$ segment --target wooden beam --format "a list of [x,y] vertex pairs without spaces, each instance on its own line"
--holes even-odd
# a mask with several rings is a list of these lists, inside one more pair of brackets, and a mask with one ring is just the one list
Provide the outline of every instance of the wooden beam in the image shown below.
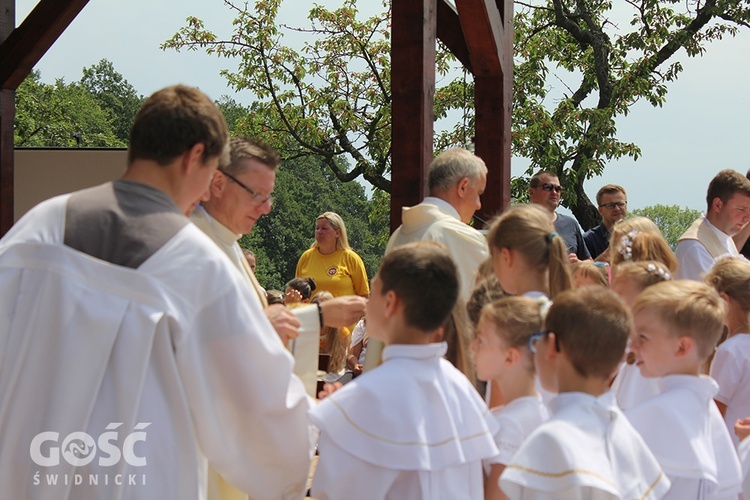
[[[13,224],[14,216],[14,165],[13,161],[14,149],[13,139],[14,135],[15,96],[14,90],[0,90],[0,236],[4,235]],[[0,43],[6,40],[15,27],[15,0],[0,0]]]
[[457,10],[470,55],[473,69],[473,74],[478,77],[497,77],[502,75],[504,62],[502,55],[506,50],[512,50],[512,44],[509,48],[505,42],[503,26],[503,17],[498,6],[498,0],[457,0]]
[[428,168],[432,160],[436,53],[436,0],[397,0],[392,3],[392,41],[391,64],[392,114],[391,232],[401,224],[401,207],[417,205],[426,194],[426,184]]
[[6,37],[0,46],[0,88],[5,89],[15,90],[88,2],[88,0],[41,0],[23,22]]
[[437,37],[468,71],[473,73],[472,64],[469,52],[457,10],[448,0],[437,0]]
[[502,77],[475,77],[475,107],[476,111],[475,120],[475,154],[483,159],[488,169],[487,184],[482,199],[482,207],[477,214],[481,219],[488,221],[506,209],[510,203],[510,146],[511,142],[510,121],[510,101],[504,101],[505,90]]
[[482,197],[482,207],[478,214],[485,222],[509,207],[511,199],[510,186],[511,152],[512,132],[511,134],[513,67],[512,41],[513,33],[512,23],[513,7],[513,0],[495,0],[503,3],[502,11],[504,23],[502,31],[504,52],[498,54],[502,61],[500,76],[475,76],[475,106],[476,112],[475,153],[484,160],[488,168],[487,186]]

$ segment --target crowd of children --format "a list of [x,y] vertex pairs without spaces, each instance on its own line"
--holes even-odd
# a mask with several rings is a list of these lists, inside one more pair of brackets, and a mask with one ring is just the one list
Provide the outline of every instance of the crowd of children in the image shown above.
[[[457,303],[454,267],[445,249],[426,243],[408,245],[386,256],[374,280],[366,317],[368,335],[384,342],[383,365],[339,389],[328,386],[310,417],[320,431],[319,460],[311,494],[317,498],[345,498],[357,490],[373,498],[571,498],[653,498],[688,499],[739,498],[750,467],[750,440],[740,441],[750,433],[750,266],[743,258],[720,258],[702,282],[673,280],[677,262],[660,233],[648,219],[626,220],[603,263],[568,264],[564,241],[556,234],[548,215],[535,206],[516,206],[493,222],[488,235],[491,256],[466,308],[476,331],[470,346],[476,385],[444,358],[460,341],[443,336]],[[362,369],[359,351],[350,360],[350,367]]]

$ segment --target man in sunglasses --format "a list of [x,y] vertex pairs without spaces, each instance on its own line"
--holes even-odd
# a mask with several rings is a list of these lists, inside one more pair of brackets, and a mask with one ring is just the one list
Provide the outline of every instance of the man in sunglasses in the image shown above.
[[623,219],[627,214],[627,195],[625,189],[621,186],[613,184],[607,184],[598,190],[596,197],[599,212],[602,218],[602,222],[598,225],[585,232],[583,238],[589,252],[593,258],[597,258],[608,249],[610,236],[613,227],[616,222]]
[[575,262],[592,258],[584,242],[581,227],[575,218],[566,215],[560,214],[555,211],[559,204],[563,190],[558,177],[553,171],[539,171],[530,178],[530,188],[529,193],[531,202],[542,206],[550,212],[553,218],[553,223],[556,231],[565,241],[568,247],[570,261]]

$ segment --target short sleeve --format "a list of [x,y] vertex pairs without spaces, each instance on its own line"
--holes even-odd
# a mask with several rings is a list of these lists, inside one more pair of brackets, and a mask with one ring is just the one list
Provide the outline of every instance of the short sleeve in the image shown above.
[[522,428],[519,423],[505,415],[501,414],[495,416],[499,426],[494,436],[495,442],[499,450],[499,454],[487,460],[486,464],[500,464],[505,465],[509,464],[523,442],[525,436]]
[[742,374],[741,366],[734,352],[724,346],[720,346],[717,350],[711,365],[710,376],[715,379],[719,386],[719,390],[715,399],[727,405],[732,398],[741,380]]
[[360,256],[352,251],[349,254],[349,261],[348,265],[350,269],[352,283],[356,295],[361,296],[366,296],[370,294],[369,283],[365,266]]

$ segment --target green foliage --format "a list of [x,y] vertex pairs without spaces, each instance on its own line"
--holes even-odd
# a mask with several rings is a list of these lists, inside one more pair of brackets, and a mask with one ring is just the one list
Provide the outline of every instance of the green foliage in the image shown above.
[[125,142],[117,138],[113,130],[109,114],[86,88],[78,83],[65,84],[60,78],[53,85],[42,83],[40,71],[33,71],[16,90],[16,112],[14,128],[14,143],[16,147],[125,147]]
[[659,228],[672,249],[675,250],[677,245],[677,240],[694,221],[701,216],[701,211],[692,209],[686,207],[682,208],[676,205],[669,206],[663,205],[654,205],[630,211],[630,215],[636,216],[643,216],[652,220]]
[[[668,85],[677,78],[683,67],[673,58],[682,48],[691,57],[703,54],[710,42],[735,33],[739,26],[750,27],[750,6],[746,0],[714,0],[679,2],[672,0],[629,0],[625,2],[568,0],[517,0],[514,17],[513,155],[531,160],[526,176],[539,169],[555,170],[566,188],[563,204],[569,207],[585,229],[599,223],[599,214],[582,187],[587,179],[601,174],[610,161],[624,157],[640,158],[638,145],[618,139],[616,123],[640,99],[659,107],[665,102]],[[342,0],[340,7],[331,10],[313,3],[307,28],[284,25],[277,17],[282,0],[257,0],[249,5],[227,0],[223,2],[236,13],[232,36],[222,39],[194,17],[161,48],[198,50],[238,60],[239,70],[223,73],[236,91],[249,90],[259,99],[256,109],[237,127],[278,147],[286,157],[313,155],[321,159],[342,182],[361,176],[376,187],[389,192],[390,150],[390,2],[383,1],[384,12],[361,21],[355,0]],[[474,135],[473,84],[470,76],[454,70],[455,60],[438,45],[436,68],[439,82],[435,92],[435,118],[448,120],[458,112],[462,118],[436,137],[436,151],[465,144]],[[284,44],[284,35],[301,33],[306,38],[298,51]],[[514,181],[514,196],[524,200],[524,178]],[[351,171],[338,159],[347,158],[353,165]]]
[[[236,14],[233,34],[227,39],[220,38],[204,26],[202,21],[193,17],[187,19],[187,25],[163,44],[162,48],[197,50],[202,49],[218,56],[238,59],[239,68],[236,72],[224,71],[223,75],[237,91],[249,90],[259,101],[239,126],[245,134],[261,139],[277,148],[284,157],[315,156],[331,170],[339,180],[346,182],[361,176],[374,186],[387,191],[390,187],[390,76],[389,11],[364,20],[359,19],[355,0],[344,0],[340,8],[332,10],[314,4],[309,12],[310,26],[305,28],[286,26],[277,19],[281,0],[259,0],[250,5],[224,1]],[[284,35],[291,33],[305,36],[301,49],[297,50],[283,44]]]
[[514,19],[515,36],[514,57],[514,117],[513,154],[531,159],[527,176],[540,169],[555,170],[566,188],[563,203],[571,209],[585,229],[599,222],[599,215],[582,188],[585,180],[601,174],[610,161],[623,157],[640,158],[641,152],[637,145],[617,138],[616,118],[626,115],[635,102],[644,99],[654,106],[662,106],[666,99],[668,83],[675,81],[683,67],[672,58],[682,48],[691,56],[702,55],[708,43],[736,32],[740,25],[747,26],[748,4],[728,1],[684,2],[645,0],[621,2],[587,2],[567,0],[536,0],[517,4]]
[[126,144],[129,140],[130,132],[135,116],[145,100],[144,96],[138,94],[134,87],[119,73],[115,70],[112,63],[106,59],[102,59],[99,63],[83,70],[83,75],[80,84],[92,94],[102,109],[107,111],[112,124],[113,131],[119,140]]
[[242,105],[229,96],[223,95],[216,103],[219,108],[222,112],[226,121],[231,135],[242,135],[241,123],[245,116],[252,112],[251,108]]
[[283,290],[284,284],[294,276],[297,262],[300,256],[313,242],[316,217],[326,211],[338,212],[345,221],[350,245],[363,259],[370,277],[374,275],[386,247],[379,237],[384,231],[379,222],[370,223],[371,204],[365,196],[364,189],[359,183],[338,183],[325,165],[309,157],[284,161],[277,171],[274,207],[270,214],[260,219],[250,234],[243,237],[239,242],[243,247],[250,248],[257,256],[257,275],[260,283],[266,288]]

